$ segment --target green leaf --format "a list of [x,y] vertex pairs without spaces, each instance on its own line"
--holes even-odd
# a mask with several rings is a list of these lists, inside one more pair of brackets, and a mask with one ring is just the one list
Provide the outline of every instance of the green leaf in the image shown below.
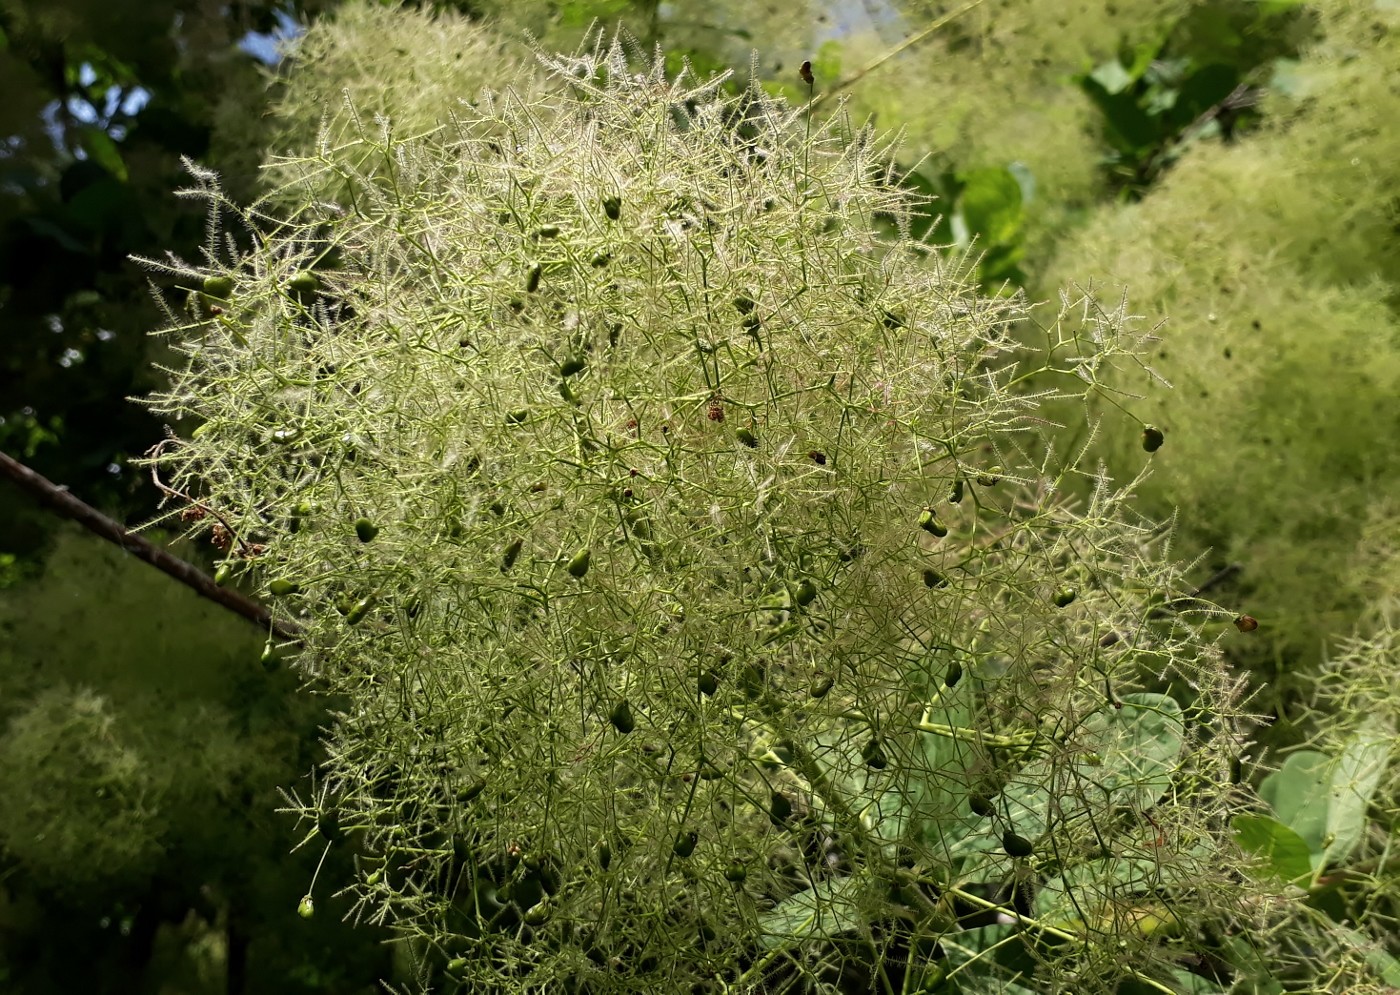
[[1363,954],[1365,961],[1387,985],[1400,989],[1400,961],[1388,953],[1378,941],[1354,929],[1338,925],[1333,927],[1338,936],[1353,949]]
[[[1037,895],[1035,905],[1037,918],[1052,924],[1081,923],[1086,914],[1093,917],[1100,912],[1112,916],[1111,907],[1126,903],[1134,896],[1150,892],[1163,885],[1161,870],[1157,862],[1143,858],[1114,857],[1076,865],[1046,883]],[[1087,925],[1091,930],[1098,927],[1092,919]]]
[[1258,869],[1255,874],[1261,878],[1275,878],[1288,883],[1303,884],[1313,871],[1310,849],[1306,841],[1287,825],[1264,815],[1244,814],[1235,817],[1232,823],[1236,840],[1242,848],[1265,861],[1266,866]]
[[822,881],[813,887],[790,896],[760,918],[761,935],[760,942],[766,949],[773,949],[811,938],[828,938],[856,929],[862,922],[858,900],[866,885],[864,881],[848,876]]
[[1016,942],[1015,935],[1018,927],[1013,924],[998,924],[943,935],[939,940],[951,969],[950,974],[958,979],[958,991],[965,993],[1004,993],[1008,995],[1033,995],[1033,991],[1017,983],[1015,979],[1029,975],[1034,968],[1023,943]]
[[1279,769],[1266,777],[1260,785],[1260,795],[1272,808],[1279,821],[1293,830],[1308,845],[1314,869],[1318,866],[1325,847],[1322,842],[1327,830],[1327,790],[1330,760],[1324,753],[1303,750],[1291,754]]
[[1003,168],[982,168],[959,173],[959,178],[963,185],[959,206],[969,228],[985,246],[1009,243],[1016,239],[1020,232],[1022,217],[1022,193],[1020,184],[1013,173]]
[[1214,982],[1206,978],[1188,972],[1179,968],[1174,968],[1171,973],[1174,984],[1181,995],[1224,995],[1224,991]]
[[1119,61],[1115,59],[1101,64],[1088,74],[1088,78],[1097,83],[1107,94],[1116,95],[1131,87],[1137,78],[1130,74]]
[[[1066,771],[1062,762],[1039,759],[1028,764],[1009,781],[997,803],[1009,828],[1033,841],[1047,830],[1049,812],[1055,811],[1058,818],[1069,822],[1087,811],[1106,812],[1115,807],[1141,812],[1151,808],[1169,787],[1185,740],[1181,707],[1169,696],[1152,693],[1124,695],[1121,708],[1107,707],[1087,717],[1073,746],[1078,753],[1069,783],[1078,785],[1073,794],[1065,796]],[[967,828],[971,831],[951,848],[953,855],[1000,850],[1000,838],[979,820]],[[1000,861],[980,869],[1000,867]]]
[[104,130],[94,127],[82,127],[79,132],[82,147],[90,159],[120,181],[126,182],[128,178],[127,167],[115,142]]
[[1350,856],[1362,837],[1366,821],[1366,811],[1389,761],[1394,735],[1389,723],[1373,715],[1366,720],[1344,748],[1333,768],[1327,796],[1328,806],[1323,864],[1336,864]]
[[1095,802],[1106,809],[1111,805],[1137,811],[1147,811],[1168,790],[1184,744],[1184,724],[1181,708],[1174,699],[1162,694],[1139,693],[1123,696],[1121,708],[1106,708],[1088,717],[1084,730],[1099,762],[1087,758],[1079,764],[1081,777],[1094,783],[1102,792],[1101,800]]
[[824,80],[833,82],[839,79],[841,74],[841,44],[834,40],[828,40],[821,45],[812,61],[812,71],[819,80]]
[[1308,846],[1313,870],[1345,860],[1359,843],[1366,823],[1366,812],[1390,758],[1394,734],[1387,722],[1377,717],[1367,719],[1335,759],[1314,751],[1299,751],[1289,756],[1281,768],[1264,779],[1259,793],[1273,808],[1278,819],[1293,830]]

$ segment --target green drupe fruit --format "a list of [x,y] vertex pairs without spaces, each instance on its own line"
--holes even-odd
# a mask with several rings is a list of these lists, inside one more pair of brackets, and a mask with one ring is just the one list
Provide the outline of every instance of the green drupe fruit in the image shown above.
[[570,559],[566,565],[566,571],[576,579],[582,579],[589,571],[591,560],[591,551],[587,546],[577,551]]
[[1031,841],[1008,829],[1002,836],[1003,850],[1010,856],[1017,858],[1023,858],[1031,856],[1034,849]]
[[937,538],[945,537],[948,533],[948,528],[938,521],[936,514],[933,509],[925,509],[920,515],[918,522],[920,528]]
[[994,803],[985,795],[978,793],[974,793],[969,798],[969,806],[972,812],[976,815],[983,818],[991,817],[995,811]]
[[692,855],[698,842],[698,834],[692,831],[678,833],[673,843],[672,851],[675,856],[681,858],[687,858]]
[[236,284],[232,277],[224,275],[214,275],[205,278],[202,285],[203,293],[212,298],[227,300],[231,295]]
[[618,733],[624,735],[630,734],[635,729],[635,722],[630,705],[627,699],[622,699],[614,705],[609,715],[609,720]]

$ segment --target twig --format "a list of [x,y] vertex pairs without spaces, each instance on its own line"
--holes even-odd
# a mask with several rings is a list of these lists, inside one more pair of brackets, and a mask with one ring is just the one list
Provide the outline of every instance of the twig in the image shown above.
[[222,587],[199,569],[129,530],[120,523],[100,512],[5,453],[0,451],[0,473],[36,498],[39,502],[148,563],[207,598],[245,618],[284,641],[299,642],[302,636],[302,628],[294,623],[274,619],[267,607],[233,590]]

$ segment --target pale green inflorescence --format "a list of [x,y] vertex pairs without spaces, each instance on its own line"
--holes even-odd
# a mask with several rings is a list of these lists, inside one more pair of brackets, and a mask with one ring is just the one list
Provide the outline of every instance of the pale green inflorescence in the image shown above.
[[[1244,605],[1264,623],[1260,664],[1276,668],[1276,682],[1316,663],[1323,645],[1374,619],[1396,584],[1375,572],[1378,552],[1392,546],[1400,462],[1392,441],[1400,427],[1400,319],[1400,247],[1394,191],[1400,179],[1400,86],[1392,69],[1400,60],[1400,14],[1392,4],[1315,3],[1320,37],[1268,98],[1260,132],[1234,145],[1200,145],[1139,203],[1105,208],[1084,230],[1066,239],[1044,285],[1051,287],[1078,280],[1131,289],[1135,308],[1163,323],[1148,362],[1171,389],[1142,372],[1114,380],[1135,415],[1167,431],[1153,479],[1139,491],[1151,514],[1178,506],[1184,541],[1193,549],[1213,548],[1217,562],[1239,562]],[[1129,436],[1102,448],[1114,476],[1133,478],[1145,460]]]
[[286,66],[271,83],[269,107],[256,121],[250,120],[241,94],[221,115],[217,138],[225,154],[246,147],[265,151],[261,186],[275,204],[285,205],[307,196],[307,186],[316,186],[322,196],[337,197],[336,174],[322,170],[307,174],[308,158],[362,157],[351,166],[363,171],[374,166],[361,158],[383,143],[385,129],[392,129],[395,138],[430,140],[489,85],[498,89],[509,83],[527,96],[537,83],[530,50],[521,40],[449,10],[427,18],[396,4],[349,2],[317,21],[288,48]]
[[[1035,990],[1112,991],[1123,976],[1169,977],[1172,945],[1239,909],[1226,817],[1241,726],[1234,689],[1196,627],[1210,612],[1148,617],[1179,585],[1148,528],[1128,521],[1120,494],[1101,485],[1078,511],[1057,497],[1072,469],[1024,456],[1042,398],[1017,395],[1016,301],[981,299],[960,268],[909,245],[878,241],[876,215],[906,218],[911,204],[884,180],[892,149],[839,118],[819,127],[785,104],[635,68],[616,45],[545,61],[552,80],[537,96],[488,95],[430,142],[363,139],[363,156],[321,155],[306,165],[335,174],[345,195],[277,222],[233,207],[205,173],[195,194],[258,235],[213,232],[204,266],[166,265],[195,295],[172,327],[188,360],[153,407],[200,427],[167,443],[155,460],[166,485],[219,513],[230,557],[304,634],[303,667],[343,700],[312,797],[295,805],[312,820],[330,811],[363,848],[358,913],[423,940],[424,964],[479,990],[671,991],[719,978],[742,990],[816,990],[845,966],[900,961],[910,979],[952,968],[929,957],[933,937],[956,931],[965,978],[1011,978],[1005,953],[1041,961]],[[1022,941],[952,926],[953,895],[986,896],[1031,868],[1048,885],[1041,931]],[[1126,356],[1122,314],[1088,308],[1097,341],[1067,342],[1066,382],[1085,395],[1100,369]],[[1074,941],[1072,956],[1031,956],[1046,935]]]

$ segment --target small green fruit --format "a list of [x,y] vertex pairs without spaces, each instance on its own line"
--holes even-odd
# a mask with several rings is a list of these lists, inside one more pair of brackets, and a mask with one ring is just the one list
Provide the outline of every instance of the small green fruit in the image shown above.
[[225,275],[213,275],[205,278],[202,288],[204,293],[210,297],[222,300],[227,300],[234,290],[235,282],[233,278]]
[[618,733],[624,735],[630,734],[635,729],[635,721],[628,700],[623,698],[615,704],[610,713],[609,720]]
[[944,683],[947,688],[954,688],[959,683],[963,676],[964,670],[962,664],[958,661],[954,660],[949,665],[945,673]]
[[834,685],[834,678],[830,675],[818,674],[813,677],[809,685],[808,693],[811,698],[818,699],[824,698],[830,691]]
[[555,238],[560,234],[561,229],[558,225],[552,224],[548,224],[538,228],[535,234],[537,238]]
[[217,567],[214,576],[215,584],[222,586],[228,583],[233,578],[234,570],[234,564],[231,562],[223,562]]
[[377,603],[377,596],[372,594],[357,601],[346,614],[346,622],[351,625],[355,625],[363,620]]
[[984,795],[977,793],[973,793],[969,798],[969,806],[972,812],[976,815],[984,818],[991,817],[995,811],[994,803]]
[[930,568],[925,568],[922,575],[925,585],[930,588],[939,588],[947,586],[948,582],[947,578],[937,571]]
[[320,281],[316,274],[309,271],[300,271],[288,280],[287,288],[294,293],[300,295],[313,293],[320,289]]
[[873,736],[862,749],[862,759],[872,770],[884,770],[888,763],[879,738]]
[[954,481],[949,497],[949,503],[957,504],[962,502],[964,495],[964,480],[960,478]]
[[999,466],[995,466],[980,474],[976,478],[978,484],[985,487],[989,487],[994,486],[1000,482],[1002,478],[1002,468]]
[[562,363],[560,367],[560,376],[567,377],[575,375],[583,371],[587,366],[587,360],[581,356],[573,356]]
[[313,899],[309,894],[301,898],[297,909],[298,915],[305,919],[309,919],[313,917],[315,911]]
[[506,414],[505,419],[506,423],[512,425],[522,424],[528,420],[529,414],[529,410],[525,408],[511,410]]
[[791,801],[780,792],[773,792],[771,796],[769,815],[772,822],[776,825],[780,825],[784,823],[792,816],[793,808]]
[[708,697],[715,695],[718,687],[718,678],[713,670],[707,670],[700,673],[698,680],[698,688],[701,693]]
[[299,593],[301,589],[300,585],[296,582],[292,580],[284,578],[279,578],[271,581],[268,588],[271,595],[278,597],[290,596]]
[[734,884],[742,884],[746,880],[747,874],[746,866],[742,862],[734,861],[727,866],[724,873],[726,880]]
[[1054,603],[1056,607],[1063,608],[1068,606],[1076,600],[1077,592],[1073,587],[1065,586],[1059,589],[1054,598]]
[[735,433],[735,439],[742,444],[750,448],[755,448],[759,445],[756,437],[752,431],[746,428],[740,428]]
[[550,917],[552,910],[547,900],[542,900],[527,910],[522,918],[527,925],[536,926],[541,925],[547,921]]
[[617,196],[608,196],[603,198],[602,204],[605,214],[609,220],[616,221],[620,219],[621,205],[621,198]]
[[918,521],[920,528],[938,538],[945,537],[948,533],[948,528],[938,521],[935,512],[931,509],[925,509],[921,514]]
[[795,604],[800,607],[806,607],[817,597],[817,589],[813,581],[804,578],[798,585],[793,597]]
[[523,547],[523,540],[520,538],[515,538],[508,544],[503,553],[500,565],[500,571],[504,573],[508,572],[514,565]]
[[537,291],[541,282],[542,272],[542,264],[535,263],[528,271],[524,290],[528,293],[533,293]]
[[1142,446],[1145,451],[1149,453],[1155,453],[1164,443],[1164,435],[1162,431],[1150,425],[1143,428],[1142,436]]
[[698,834],[693,831],[678,833],[673,843],[672,851],[675,856],[681,858],[687,858],[692,855],[698,842]]
[[359,517],[354,524],[354,528],[357,536],[362,543],[369,543],[379,534],[380,530],[368,517]]
[[1017,858],[1024,858],[1030,856],[1034,851],[1033,845],[1030,841],[1008,829],[1002,836],[1003,850],[1010,856]]
[[485,790],[487,783],[484,778],[477,778],[464,786],[458,793],[457,798],[458,802],[465,805],[470,803]]
[[456,957],[449,961],[445,968],[450,972],[459,972],[465,969],[467,965],[467,959],[463,957]]
[[582,579],[588,572],[591,560],[591,549],[584,547],[576,552],[567,563],[566,570],[571,576],[577,579]]

